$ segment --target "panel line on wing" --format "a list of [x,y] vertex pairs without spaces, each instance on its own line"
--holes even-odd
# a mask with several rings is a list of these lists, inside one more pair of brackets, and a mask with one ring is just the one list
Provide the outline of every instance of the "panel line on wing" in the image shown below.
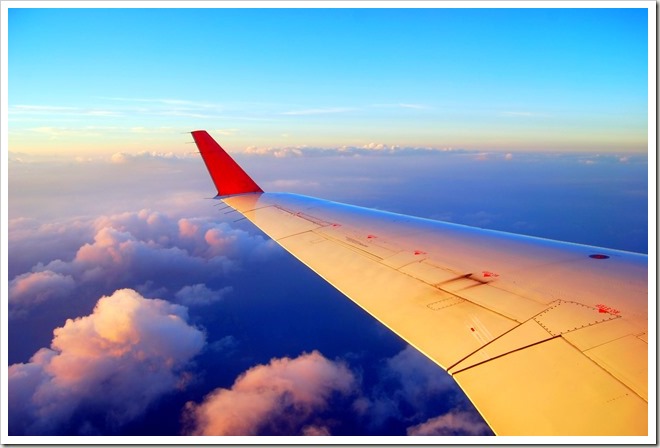
[[359,247],[355,244],[350,244],[354,239],[344,236],[346,239],[345,241],[325,232],[321,232],[317,231],[326,227],[319,227],[318,229],[314,229],[313,232],[325,238],[329,241],[331,241],[341,245],[363,255],[368,258],[392,269],[397,270],[380,262],[384,259],[369,251],[369,246],[363,246],[366,248]]
[[[578,347],[574,345],[571,341],[566,338],[561,338],[565,341],[571,346],[582,353],[588,360],[601,369],[614,379],[620,383],[637,396],[648,403],[648,395],[646,390],[637,390],[630,384],[625,379],[618,376],[605,365],[599,359],[594,357],[588,353],[591,349],[584,351]],[[606,345],[615,341],[611,341],[602,345]],[[629,336],[623,337],[617,339],[624,339]]]
[[[503,357],[508,355],[549,341],[553,339],[561,337],[560,334],[556,336],[552,336],[547,339],[541,340],[509,351],[505,353],[494,356],[490,358],[453,372],[450,371],[453,367],[459,364],[470,356],[472,356],[472,354],[466,357],[462,360],[456,363],[446,370],[453,376],[465,371],[489,362]],[[481,350],[498,339],[505,335],[501,335],[501,336],[491,341],[478,350],[476,350],[473,354]]]
[[[548,334],[548,338],[543,338],[534,342],[535,343],[526,344],[518,348],[506,351],[506,352],[478,363],[480,364],[520,349],[534,345],[551,339],[555,337],[559,337],[562,335],[554,335],[535,321],[535,316],[533,316],[516,326],[508,330],[462,358],[447,368],[447,371],[453,374],[459,372],[450,372],[450,370],[459,365],[471,357],[480,352],[484,351],[515,331],[521,329],[526,324],[532,322]],[[460,296],[456,296],[462,299],[477,306],[482,306],[477,303],[471,301]],[[497,312],[485,307],[484,308],[496,313]],[[537,314],[542,314],[545,310]],[[458,371],[466,370],[464,368]]]

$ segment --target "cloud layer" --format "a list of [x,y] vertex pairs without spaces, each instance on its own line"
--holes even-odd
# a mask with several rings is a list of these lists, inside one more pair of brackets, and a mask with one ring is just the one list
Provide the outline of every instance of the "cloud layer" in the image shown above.
[[146,299],[134,290],[124,289],[100,298],[91,315],[65,321],[64,326],[55,329],[51,345],[36,352],[29,362],[10,365],[8,378],[9,428],[12,435],[28,434],[91,433],[111,431],[139,416],[160,397],[185,386],[188,375],[184,371],[185,366],[205,345],[205,337],[203,332],[187,323],[187,308],[158,299]]
[[[198,160],[152,152],[134,155],[120,154],[88,171],[92,162],[52,169],[54,165],[20,162],[24,169],[12,172],[9,231],[9,359],[11,363],[11,426],[13,433],[120,433],[128,428],[137,433],[148,427],[152,434],[181,434],[180,419],[187,401],[186,420],[190,433],[214,432],[217,414],[227,416],[227,400],[240,404],[242,412],[224,421],[235,433],[324,435],[329,434],[481,434],[485,426],[451,379],[434,364],[356,311],[338,294],[246,223],[200,199],[213,189]],[[410,152],[389,145],[370,144],[318,153],[310,147],[283,153],[280,158],[238,154],[252,164],[265,189],[297,192],[371,207],[507,230],[532,229],[542,236],[567,238],[570,223],[593,239],[591,224],[607,223],[607,231],[627,245],[634,240],[616,220],[639,215],[642,230],[646,232],[645,182],[646,162],[593,156],[583,160],[574,156],[479,154],[485,160],[474,160],[474,153],[424,151]],[[186,329],[203,331],[209,343],[195,353],[194,337],[182,352],[161,345],[160,330],[184,335]],[[112,306],[92,310],[100,297],[124,296],[127,287],[141,298],[123,304],[126,316]],[[598,213],[588,204],[616,204]],[[550,180],[550,188],[538,186],[542,175]],[[168,300],[157,306],[146,296]],[[311,374],[307,383],[301,379],[303,370]],[[145,379],[156,378],[153,391]],[[290,354],[309,353],[298,358],[286,358]],[[181,325],[169,328],[172,319]]]
[[[131,287],[145,294],[161,295],[190,306],[203,305],[218,301],[231,292],[231,287],[224,285],[212,286],[204,284],[209,278],[226,279],[227,274],[240,269],[243,256],[245,261],[265,258],[274,245],[259,235],[253,235],[224,223],[203,219],[178,219],[145,209],[140,211],[98,218],[50,225],[46,227],[34,227],[32,233],[18,234],[13,238],[11,256],[19,253],[24,265],[34,264],[29,271],[12,277],[9,286],[9,310],[12,317],[24,315],[29,309],[49,301],[69,299],[71,294],[82,287],[92,288],[97,297],[118,287]],[[68,225],[92,239],[82,244],[67,261],[56,257],[62,252],[60,246],[54,246],[51,253],[38,247],[34,243],[60,230],[66,239]],[[71,237],[69,244],[80,244],[79,240]],[[157,286],[153,281],[154,277],[160,279]]]

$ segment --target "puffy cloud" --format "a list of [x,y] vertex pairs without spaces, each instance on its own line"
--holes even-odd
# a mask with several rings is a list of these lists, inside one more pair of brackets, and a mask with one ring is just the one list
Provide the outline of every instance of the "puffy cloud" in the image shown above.
[[9,297],[10,311],[12,314],[19,313],[36,304],[59,297],[64,297],[71,293],[75,286],[73,278],[69,275],[65,275],[48,270],[38,272],[25,273],[16,277],[9,282]]
[[[32,260],[31,272],[17,273],[10,282],[9,299],[14,311],[25,311],[58,297],[75,296],[74,291],[84,285],[94,298],[120,287],[138,288],[144,293],[157,293],[185,304],[198,305],[218,300],[231,291],[224,285],[204,285],[210,277],[221,284],[226,275],[239,269],[243,262],[265,260],[276,246],[259,234],[254,235],[209,218],[177,219],[157,212],[144,209],[138,212],[130,212],[93,219],[75,221],[78,237],[62,229],[72,222],[46,225],[29,225],[36,242],[61,235],[67,250],[57,245],[40,256],[37,244],[31,244],[27,235],[20,233],[10,235],[10,264],[19,259],[23,268]],[[58,250],[63,255],[69,254],[70,258],[56,257]],[[157,288],[153,289],[155,279],[159,279]]]
[[[369,418],[372,425],[377,427],[394,422],[402,422],[407,425],[403,429],[409,435],[493,435],[490,429],[459,388],[451,376],[409,344],[405,349],[385,361],[385,368],[381,373],[381,386],[375,388],[370,398],[362,397],[354,402],[354,411],[363,417]],[[441,416],[428,418],[440,412]]]
[[327,436],[331,435],[330,430],[325,426],[318,426],[310,425],[302,428],[302,435],[307,436]]
[[361,147],[363,148],[370,151],[388,151],[392,152],[398,149],[400,149],[401,148],[395,145],[387,145],[382,143],[378,143],[372,142],[368,144],[367,144]]
[[184,386],[189,377],[183,370],[188,362],[204,347],[205,339],[203,332],[187,323],[187,308],[158,299],[146,299],[134,290],[124,289],[99,299],[91,315],[67,320],[63,327],[55,329],[51,347],[38,350],[28,362],[10,365],[8,373],[9,434],[51,434],[110,431],[136,418],[161,396]]
[[269,364],[256,366],[243,373],[234,383],[231,389],[218,388],[206,396],[201,404],[190,402],[186,405],[185,417],[190,427],[190,435],[255,435],[263,433],[286,434],[305,433],[324,434],[329,431],[324,425],[310,425],[308,420],[313,413],[323,410],[328,404],[334,393],[349,395],[355,388],[355,378],[351,371],[342,363],[328,360],[318,352],[306,353],[294,359],[288,358],[272,359]]
[[65,221],[41,223],[35,219],[21,218],[9,219],[8,226],[8,251],[10,259],[8,270],[9,278],[13,278],[17,275],[27,272],[34,266],[39,263],[45,264],[55,259],[65,259],[72,258],[80,246],[92,239],[95,231],[92,219],[70,219]]
[[393,357],[388,359],[386,363],[388,372],[386,373],[399,380],[402,388],[396,393],[419,410],[427,399],[429,395],[443,393],[456,387],[455,381],[437,365],[409,344],[406,348]]
[[489,427],[482,421],[474,416],[476,414],[460,411],[453,411],[446,414],[432,418],[420,424],[407,429],[408,436],[454,436],[463,435],[482,436],[493,435]]
[[243,150],[244,153],[254,155],[271,155],[277,158],[294,157],[298,157],[302,156],[306,153],[308,149],[306,146],[288,147],[281,148],[269,147],[263,147],[249,146]]
[[[154,159],[165,160],[174,160],[184,158],[190,158],[193,156],[186,154],[178,154],[171,152],[164,153],[153,151],[144,151],[137,153],[116,152],[110,158],[110,162],[116,164],[123,164],[131,162],[144,161],[149,161]],[[133,128],[134,132],[144,132],[144,130]]]
[[463,395],[454,380],[441,368],[410,345],[394,356],[384,360],[384,367],[379,373],[379,381],[368,394],[357,399],[353,404],[353,410],[372,430],[381,431],[386,426],[396,422],[404,422],[406,427],[410,425],[421,421],[443,410],[448,411],[457,404],[463,405],[459,397]]
[[176,301],[187,306],[201,306],[213,304],[221,300],[234,289],[230,286],[217,290],[210,289],[205,285],[199,282],[198,284],[185,286],[175,294]]
[[245,154],[260,156],[271,156],[277,158],[320,157],[349,156],[347,157],[362,156],[402,155],[428,154],[431,153],[456,154],[466,154],[487,155],[484,153],[479,153],[462,149],[455,149],[448,147],[437,147],[403,146],[386,144],[382,143],[371,142],[360,146],[350,145],[345,145],[337,147],[310,147],[305,145],[277,147],[264,147],[250,146],[241,151]]

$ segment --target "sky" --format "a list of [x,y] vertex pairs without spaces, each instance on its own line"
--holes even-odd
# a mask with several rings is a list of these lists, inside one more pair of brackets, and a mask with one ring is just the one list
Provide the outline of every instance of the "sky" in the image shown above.
[[450,222],[654,255],[655,218],[654,123],[649,91],[647,9],[123,9],[23,9],[29,2],[4,3],[7,95],[3,95],[3,192],[3,308],[3,436],[64,436],[63,441],[79,441],[81,436],[114,436],[124,442],[134,436],[273,435],[367,436],[403,443],[408,435],[434,435],[472,442],[492,433],[473,406],[447,374],[336,291],[248,222],[213,201],[214,188],[187,132],[206,128],[266,191],[285,191]]
[[149,144],[174,150],[178,133],[200,128],[219,130],[230,147],[311,145],[325,147],[378,143],[405,146],[457,147],[482,150],[625,151],[646,152],[648,128],[648,37],[646,8],[607,9],[534,8],[312,9],[25,9],[18,3],[8,11],[9,141],[14,151],[71,153],[114,152],[118,146],[135,150]]

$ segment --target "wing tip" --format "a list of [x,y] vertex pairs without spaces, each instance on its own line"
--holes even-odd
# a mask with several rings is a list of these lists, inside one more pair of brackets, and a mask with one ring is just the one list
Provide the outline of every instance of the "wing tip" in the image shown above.
[[216,141],[206,130],[196,130],[191,133],[196,144],[209,172],[217,190],[217,196],[224,197],[249,193],[261,193],[263,191],[256,183]]

